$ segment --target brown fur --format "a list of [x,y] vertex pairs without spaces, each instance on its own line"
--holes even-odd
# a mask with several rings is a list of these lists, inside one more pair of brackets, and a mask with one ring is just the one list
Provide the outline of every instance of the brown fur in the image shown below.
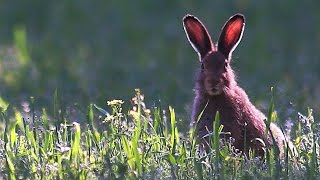
[[[251,147],[259,155],[263,155],[263,146],[255,141],[256,138],[262,139],[267,146],[272,145],[272,140],[270,136],[266,139],[264,138],[266,129],[265,120],[265,115],[254,106],[250,101],[246,93],[242,88],[238,86],[235,79],[235,75],[230,65],[232,52],[241,40],[245,22],[243,15],[237,14],[229,19],[223,27],[217,46],[213,44],[210,36],[204,25],[195,17],[190,15],[186,15],[183,20],[185,31],[190,42],[199,56],[201,67],[197,75],[195,89],[195,95],[192,112],[192,124],[196,124],[197,134],[200,139],[212,131],[213,123],[216,112],[219,111],[221,124],[224,126],[223,131],[230,132],[235,141],[233,146],[242,151],[246,149],[246,154]],[[275,124],[271,124],[270,129],[280,149],[283,154],[283,143],[285,139],[281,130]],[[202,115],[197,123],[198,118],[203,110]]]

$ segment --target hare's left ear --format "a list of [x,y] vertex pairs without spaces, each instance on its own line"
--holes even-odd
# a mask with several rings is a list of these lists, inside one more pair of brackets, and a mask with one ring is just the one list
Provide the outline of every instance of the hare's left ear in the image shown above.
[[229,59],[234,49],[236,48],[242,37],[245,25],[245,19],[243,15],[241,14],[237,14],[233,16],[227,21],[222,29],[219,39],[218,44],[218,51],[225,55],[225,57]]

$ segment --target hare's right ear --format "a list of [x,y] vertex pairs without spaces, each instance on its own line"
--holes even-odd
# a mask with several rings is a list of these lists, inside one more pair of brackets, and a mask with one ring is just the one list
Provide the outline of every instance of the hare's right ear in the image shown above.
[[198,54],[201,61],[207,53],[215,49],[212,43],[211,38],[208,32],[205,27],[201,22],[200,20],[193,16],[188,14],[183,19],[183,26],[186,33],[188,39],[192,46]]
[[243,15],[241,14],[237,14],[233,16],[225,23],[225,24],[220,35],[218,43],[218,51],[225,55],[226,58],[230,59],[232,53],[239,43],[242,37],[245,25],[245,19]]

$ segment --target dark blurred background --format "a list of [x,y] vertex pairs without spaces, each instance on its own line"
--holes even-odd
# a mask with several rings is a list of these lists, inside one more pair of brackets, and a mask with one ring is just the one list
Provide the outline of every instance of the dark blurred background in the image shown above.
[[268,107],[271,86],[275,87],[276,108],[283,120],[297,117],[297,111],[306,112],[308,107],[314,108],[315,112],[320,112],[320,1],[304,0],[279,1],[275,0],[264,1],[244,0],[217,1],[209,0],[200,1],[146,0],[137,1],[121,0],[91,0],[67,0],[63,1],[49,0],[5,0],[0,2],[0,95],[16,107],[23,101],[28,101],[30,96],[35,96],[38,106],[51,106],[55,89],[57,88],[65,104],[79,103],[85,105],[92,102],[104,107],[106,100],[119,99],[129,100],[134,94],[134,88],[140,88],[145,95],[149,106],[160,102],[166,106],[171,104],[182,119],[188,119],[188,107],[192,101],[194,73],[198,65],[197,56],[187,41],[182,26],[181,18],[187,13],[194,14],[204,22],[214,39],[217,40],[221,28],[226,20],[232,15],[239,12],[246,16],[246,28],[242,41],[233,54],[233,66],[238,75],[239,84],[245,89],[254,103],[265,112]]

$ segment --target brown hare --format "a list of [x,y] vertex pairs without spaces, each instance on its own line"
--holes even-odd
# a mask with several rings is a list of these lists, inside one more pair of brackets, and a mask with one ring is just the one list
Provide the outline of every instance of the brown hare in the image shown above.
[[[268,146],[272,145],[272,137],[264,138],[266,129],[265,120],[266,116],[251,103],[245,91],[237,85],[234,73],[230,65],[232,53],[239,43],[243,34],[245,26],[245,17],[241,14],[236,14],[229,19],[222,28],[217,44],[214,44],[206,28],[199,19],[191,15],[186,15],[183,19],[183,26],[188,39],[192,46],[199,56],[200,64],[200,69],[198,73],[194,90],[195,94],[192,111],[191,121],[197,127],[197,135],[201,142],[208,148],[204,136],[211,132],[213,128],[213,123],[216,112],[219,111],[220,119],[224,132],[230,132],[233,139],[235,147],[248,155],[249,149],[255,150],[256,155],[261,156],[264,154],[264,144]],[[270,129],[275,140],[280,150],[281,155],[283,152],[283,145],[285,142],[285,138],[281,130],[275,124],[271,123]],[[257,142],[257,139],[261,139],[265,143]]]

